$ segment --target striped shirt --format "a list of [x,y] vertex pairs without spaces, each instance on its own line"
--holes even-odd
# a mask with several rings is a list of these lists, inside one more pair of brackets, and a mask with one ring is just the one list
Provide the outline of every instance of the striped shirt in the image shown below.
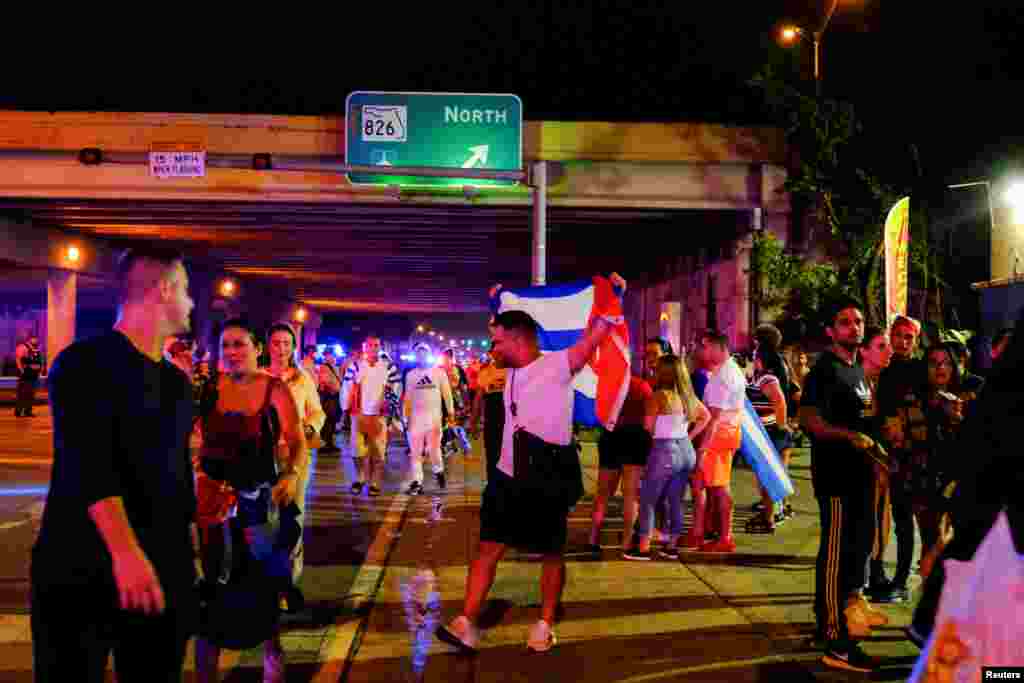
[[402,381],[398,367],[390,361],[382,358],[373,367],[363,360],[352,363],[345,372],[342,389],[342,406],[348,406],[351,394],[355,387],[359,387],[360,406],[353,406],[353,413],[370,416],[391,414],[396,406],[402,391]]
[[765,392],[765,388],[773,384],[781,389],[781,384],[778,378],[772,374],[765,374],[755,378],[747,388],[747,395],[765,427],[775,426],[777,422],[774,404]]

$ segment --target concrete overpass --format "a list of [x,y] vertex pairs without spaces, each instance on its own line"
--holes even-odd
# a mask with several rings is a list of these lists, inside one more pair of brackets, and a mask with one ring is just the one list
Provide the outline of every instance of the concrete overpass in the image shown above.
[[[0,292],[10,301],[26,281],[48,281],[50,307],[65,326],[49,340],[49,355],[68,341],[67,308],[109,298],[106,283],[114,248],[153,238],[180,246],[194,265],[199,316],[204,322],[239,309],[284,318],[300,304],[313,311],[308,327],[317,327],[317,311],[377,311],[416,314],[478,312],[484,309],[484,292],[492,283],[525,284],[530,280],[530,187],[462,189],[352,186],[337,169],[344,158],[344,121],[341,117],[0,112],[0,237],[5,245]],[[690,123],[652,124],[528,121],[524,131],[524,160],[546,162],[548,203],[548,280],[567,280],[616,269],[634,283],[627,306],[638,338],[657,332],[665,325],[676,339],[712,322],[727,330],[736,342],[743,342],[750,327],[745,238],[756,226],[787,234],[789,199],[781,192],[786,154],[781,130]],[[208,169],[204,178],[160,179],[150,176],[146,155],[155,145],[188,142],[208,151]],[[240,296],[220,301],[215,287],[225,273],[237,278]],[[88,166],[79,159],[82,149],[101,149],[103,162]],[[81,262],[68,263],[65,247],[80,244]],[[255,154],[270,160],[271,169],[254,169]]]

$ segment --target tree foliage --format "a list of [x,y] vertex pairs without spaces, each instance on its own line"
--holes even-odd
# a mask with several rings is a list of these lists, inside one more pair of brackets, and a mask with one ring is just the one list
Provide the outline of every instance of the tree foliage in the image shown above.
[[[808,206],[815,220],[810,223],[825,227],[825,234],[810,234],[810,239],[825,250],[823,263],[804,263],[800,257],[786,253],[768,237],[756,238],[752,269],[759,277],[762,291],[755,291],[755,300],[770,308],[781,307],[789,317],[815,314],[822,301],[836,294],[851,294],[865,302],[865,312],[869,322],[884,323],[884,261],[882,249],[883,227],[887,212],[900,197],[910,194],[909,188],[887,183],[874,172],[863,125],[851,104],[810,95],[777,74],[777,70],[768,65],[749,83],[762,97],[768,112],[783,129],[792,158],[784,189],[798,205]],[[927,213],[911,203],[911,276],[927,289],[937,281],[937,261],[928,244]]]

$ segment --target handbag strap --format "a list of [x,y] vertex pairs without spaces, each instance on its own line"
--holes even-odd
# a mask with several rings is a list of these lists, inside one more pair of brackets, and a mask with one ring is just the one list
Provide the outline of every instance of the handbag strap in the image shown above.
[[515,418],[517,417],[517,403],[515,399],[515,383],[516,369],[512,369],[512,374],[510,388],[510,409],[512,417]]

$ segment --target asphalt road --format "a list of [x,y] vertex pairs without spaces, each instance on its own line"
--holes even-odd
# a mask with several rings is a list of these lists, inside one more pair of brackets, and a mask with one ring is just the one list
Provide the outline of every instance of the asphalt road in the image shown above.
[[[407,482],[408,453],[398,434],[391,442],[383,497],[373,499],[349,493],[354,468],[347,442],[341,455],[316,456],[308,501],[306,569],[301,585],[307,598],[307,610],[286,619],[282,629],[291,682],[380,681],[589,681],[786,681],[905,680],[918,653],[899,631],[909,620],[912,604],[885,607],[893,621],[865,642],[865,651],[879,658],[883,667],[870,677],[831,671],[819,664],[820,653],[807,645],[813,628],[813,573],[819,533],[816,506],[811,493],[808,452],[799,452],[792,467],[797,515],[773,536],[743,534],[750,503],[757,499],[756,483],[750,471],[738,466],[734,474],[736,554],[722,557],[686,552],[680,561],[625,562],[620,555],[621,499],[613,499],[602,538],[603,552],[597,557],[583,551],[589,526],[590,500],[587,496],[570,516],[567,588],[558,625],[559,645],[547,655],[527,655],[523,640],[539,609],[537,559],[511,551],[501,565],[484,615],[485,629],[480,656],[466,659],[429,636],[434,624],[459,613],[467,567],[477,543],[483,463],[479,452],[449,459],[449,489],[440,492],[427,475],[428,496],[400,496]],[[31,641],[28,628],[28,563],[49,476],[52,435],[45,406],[31,419],[15,419],[11,408],[0,414],[0,626],[0,681],[31,681]],[[261,650],[222,654],[225,681],[260,681]],[[585,478],[592,491],[594,453],[584,448]]]

